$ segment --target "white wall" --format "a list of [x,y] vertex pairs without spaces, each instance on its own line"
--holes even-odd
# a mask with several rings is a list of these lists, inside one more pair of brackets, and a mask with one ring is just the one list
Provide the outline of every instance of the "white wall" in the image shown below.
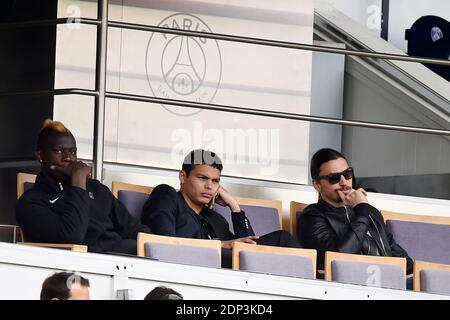
[[[203,39],[182,41],[185,37],[146,32],[109,28],[107,91],[245,107],[266,110],[305,114],[310,114],[311,86],[311,51],[294,50]],[[106,99],[105,160],[164,168],[177,168],[188,151],[200,147],[216,151],[224,161],[226,174],[252,178],[300,183],[308,182],[309,123],[272,118],[159,105]],[[256,0],[236,1],[217,0],[205,1],[140,1],[122,0],[110,6],[109,16],[112,20],[144,24],[197,29],[212,32],[311,44],[313,36],[313,0],[290,0],[261,2]],[[82,87],[93,88],[95,57],[95,27],[81,25],[78,29],[65,26],[58,26],[55,88]],[[55,98],[54,115],[72,130],[77,138],[80,158],[92,158],[92,98],[59,96]],[[66,16],[70,6],[78,7],[82,17],[95,15],[96,3],[85,1],[59,1],[59,16]]]
[[[318,116],[335,118],[339,119],[343,117],[344,74],[345,72],[345,56],[334,54],[318,52],[313,52],[312,84],[311,115]],[[342,146],[342,126],[314,122],[310,122],[309,160],[311,159],[314,153],[321,148],[332,148],[340,151]],[[328,46],[340,48],[344,48],[344,45],[334,44],[317,41],[313,42],[317,45]],[[311,184],[311,177],[309,176],[308,183]]]
[[328,8],[326,7],[337,9],[356,22],[372,31],[375,34],[380,35],[381,25],[381,8],[382,0],[315,0],[315,8],[319,7],[322,8]]

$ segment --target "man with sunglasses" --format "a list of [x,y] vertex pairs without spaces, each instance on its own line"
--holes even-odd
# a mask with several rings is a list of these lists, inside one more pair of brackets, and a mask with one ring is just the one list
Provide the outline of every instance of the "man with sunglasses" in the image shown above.
[[323,269],[325,251],[331,251],[358,254],[383,256],[402,257],[407,258],[407,270],[408,274],[412,273],[413,262],[404,249],[394,241],[392,234],[388,231],[380,212],[368,203],[366,191],[362,188],[355,190],[353,186],[354,178],[353,169],[342,154],[332,149],[321,149],[314,154],[311,161],[311,173],[313,185],[320,195],[317,203],[309,205],[297,219],[297,232],[301,244],[306,248],[317,249],[318,269]]

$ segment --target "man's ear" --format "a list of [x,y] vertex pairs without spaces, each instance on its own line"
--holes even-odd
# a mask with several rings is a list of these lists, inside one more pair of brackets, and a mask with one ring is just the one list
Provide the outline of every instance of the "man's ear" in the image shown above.
[[180,184],[183,184],[185,181],[186,177],[186,173],[182,170],[179,171],[179,176]]
[[314,188],[315,188],[316,191],[320,193],[321,189],[321,186],[319,181],[315,179],[312,179],[312,183]]

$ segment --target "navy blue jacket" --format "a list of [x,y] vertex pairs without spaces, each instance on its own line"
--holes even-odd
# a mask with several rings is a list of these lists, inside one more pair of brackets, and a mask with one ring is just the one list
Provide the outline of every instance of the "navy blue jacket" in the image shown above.
[[141,224],[139,220],[129,214],[123,204],[116,199],[109,189],[98,181],[89,179],[87,183],[87,190],[78,187],[74,187],[67,183],[59,185],[48,180],[41,172],[37,177],[34,187],[23,194],[18,201],[16,207],[16,218],[25,235],[26,241],[37,242],[62,243],[70,243],[87,245],[89,251],[94,252],[105,253],[118,242],[125,239],[136,239],[138,232],[149,232],[148,228]]
[[[158,186],[153,190],[143,208],[142,219],[142,223],[149,227],[152,233],[160,235],[202,239],[206,238],[202,229],[202,224],[198,216],[188,205],[185,201],[182,195],[170,186],[163,184]],[[200,214],[207,222],[214,232],[217,239],[224,241],[255,235],[249,221],[246,217],[244,212],[236,213],[231,213],[235,235],[230,231],[229,225],[223,216],[205,206],[202,210]]]

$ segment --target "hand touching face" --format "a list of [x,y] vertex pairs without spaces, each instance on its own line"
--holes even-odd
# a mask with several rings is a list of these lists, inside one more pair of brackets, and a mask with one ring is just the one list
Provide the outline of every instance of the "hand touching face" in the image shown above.
[[228,206],[232,212],[240,212],[241,210],[239,205],[236,199],[226,190],[221,186],[219,186],[217,193],[215,196],[215,203],[216,203],[222,206]]
[[356,190],[354,189],[348,189],[343,191],[337,190],[338,194],[342,201],[345,206],[352,208],[361,203],[368,203],[367,198],[367,194],[365,190],[361,188],[360,188]]

